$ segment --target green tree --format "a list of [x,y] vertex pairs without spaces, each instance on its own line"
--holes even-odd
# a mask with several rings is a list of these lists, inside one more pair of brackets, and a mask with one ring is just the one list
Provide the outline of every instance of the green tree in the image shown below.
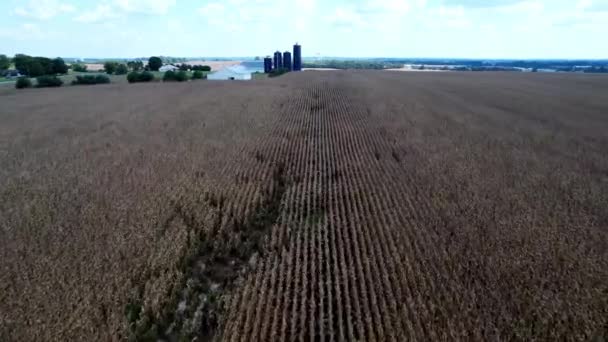
[[14,65],[15,63],[15,68],[23,75],[27,75],[29,74],[28,65],[32,58],[29,56],[22,54],[16,54],[13,59]]
[[61,63],[58,61],[56,62],[48,58],[42,57],[32,57],[27,55],[21,54],[17,54],[13,59],[14,64],[16,69],[22,74],[31,77],[36,77],[44,75],[55,74],[55,67],[54,69],[55,62],[59,67],[58,71],[63,71],[63,67],[61,67]]
[[118,63],[110,61],[104,63],[104,69],[107,74],[114,74],[118,65]]
[[87,65],[83,64],[72,64],[72,70],[76,72],[87,72]]
[[1,56],[0,54],[0,71],[9,69],[10,65],[10,60],[7,56],[2,54]]
[[151,71],[158,71],[163,64],[161,58],[153,56],[149,58],[148,65]]
[[53,60],[50,59],[45,57],[33,57],[33,62],[31,63],[38,63],[41,65],[42,69],[42,73],[40,74],[35,73],[31,71],[33,75],[29,75],[32,77],[36,77],[42,75],[49,75],[54,73],[53,64]]
[[127,65],[121,63],[117,65],[115,71],[116,75],[124,75],[128,73],[128,69]]
[[128,68],[132,70],[133,71],[138,71],[143,70],[144,66],[142,61],[129,61],[127,64]]
[[68,71],[68,67],[62,58],[55,58],[52,62],[52,73],[55,74],[66,74]]
[[30,77],[38,77],[46,74],[47,73],[44,66],[37,60],[31,60],[27,65],[27,67],[25,75],[27,75]]

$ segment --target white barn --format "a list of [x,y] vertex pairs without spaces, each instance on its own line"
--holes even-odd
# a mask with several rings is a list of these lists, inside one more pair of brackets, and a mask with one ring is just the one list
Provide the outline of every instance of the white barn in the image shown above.
[[175,71],[179,70],[179,68],[173,65],[167,64],[169,65],[164,65],[159,68],[159,70],[160,72]]

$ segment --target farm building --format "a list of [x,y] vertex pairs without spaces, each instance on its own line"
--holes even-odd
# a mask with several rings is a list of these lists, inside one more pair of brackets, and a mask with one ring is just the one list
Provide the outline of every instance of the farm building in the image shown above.
[[219,71],[209,74],[207,77],[208,80],[251,80],[251,71],[245,67],[240,65],[235,65],[237,66],[227,67]]
[[0,75],[7,78],[17,78],[22,76],[19,72],[18,70],[10,69],[5,71]]
[[179,69],[179,68],[173,65],[163,65],[163,66],[159,68],[160,73],[161,72],[174,71],[178,71]]

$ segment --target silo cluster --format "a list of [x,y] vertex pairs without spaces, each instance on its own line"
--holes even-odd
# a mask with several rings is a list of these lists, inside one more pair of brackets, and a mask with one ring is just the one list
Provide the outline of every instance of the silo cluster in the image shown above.
[[264,72],[269,73],[276,70],[295,71],[301,71],[302,67],[301,46],[296,43],[293,47],[293,56],[290,51],[286,51],[282,54],[280,51],[276,51],[272,57],[268,56],[264,59]]

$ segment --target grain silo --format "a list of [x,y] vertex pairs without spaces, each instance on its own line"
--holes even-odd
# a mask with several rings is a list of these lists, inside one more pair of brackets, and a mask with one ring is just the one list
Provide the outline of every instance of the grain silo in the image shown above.
[[302,62],[301,47],[300,45],[296,43],[293,47],[293,71],[301,71],[302,69]]
[[291,52],[287,51],[283,53],[283,68],[287,70],[288,71],[292,71],[292,57]]
[[265,57],[264,60],[264,72],[266,73],[270,73],[272,70],[272,58],[270,57]]
[[282,55],[280,51],[276,51],[274,54],[274,68],[275,70],[279,70],[283,68],[283,64]]

